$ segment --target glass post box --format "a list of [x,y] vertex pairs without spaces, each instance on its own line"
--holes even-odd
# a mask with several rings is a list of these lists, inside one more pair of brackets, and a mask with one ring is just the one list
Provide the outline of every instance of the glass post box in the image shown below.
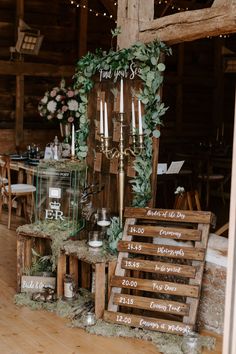
[[37,173],[36,206],[36,222],[40,223],[45,231],[48,229],[48,231],[68,231],[68,236],[73,236],[77,234],[83,226],[84,221],[81,217],[81,209],[80,204],[81,194],[86,182],[86,165],[83,163],[69,160],[67,161],[62,161],[43,161],[38,166]]

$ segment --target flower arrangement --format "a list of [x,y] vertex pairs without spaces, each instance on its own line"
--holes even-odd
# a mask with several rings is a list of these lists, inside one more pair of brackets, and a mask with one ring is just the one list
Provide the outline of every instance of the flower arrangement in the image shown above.
[[41,116],[51,120],[56,118],[60,123],[65,124],[74,122],[80,116],[79,109],[79,103],[81,102],[78,90],[75,90],[70,87],[65,88],[65,81],[63,78],[60,83],[59,87],[54,87],[49,91],[45,92],[44,97],[40,101],[38,105],[38,111]]
[[182,195],[185,191],[185,188],[181,186],[178,186],[175,191],[174,194],[180,195],[178,194]]

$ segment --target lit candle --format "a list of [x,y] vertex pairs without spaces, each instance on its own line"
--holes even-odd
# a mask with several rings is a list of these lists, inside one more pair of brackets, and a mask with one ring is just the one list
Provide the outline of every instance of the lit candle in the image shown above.
[[132,98],[132,134],[135,135],[136,126],[135,121],[135,112],[134,101]]
[[105,101],[104,106],[104,137],[107,138],[108,138],[108,121],[107,108],[107,104]]
[[222,124],[222,135],[221,133],[223,139],[224,135],[224,121]]
[[142,117],[141,106],[141,102],[142,101],[138,100],[138,109],[139,125],[139,135],[142,135],[143,134],[142,121]]
[[103,103],[101,99],[100,102],[100,134],[103,134],[104,133],[103,126]]
[[73,123],[72,126],[72,130],[71,145],[71,156],[75,156],[75,128]]
[[123,93],[123,79],[121,79],[120,84],[120,113],[124,113],[124,103],[123,98],[124,100]]

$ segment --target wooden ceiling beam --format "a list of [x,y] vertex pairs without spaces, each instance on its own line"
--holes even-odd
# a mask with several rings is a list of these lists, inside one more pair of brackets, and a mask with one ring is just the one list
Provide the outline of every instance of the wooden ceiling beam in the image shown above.
[[0,60],[0,75],[22,75],[26,76],[49,77],[49,76],[54,77],[61,77],[59,76],[72,77],[75,72],[75,68],[74,66],[46,64],[15,61],[8,61]]
[[191,41],[209,36],[217,36],[221,34],[228,34],[236,32],[236,28],[235,24],[236,18],[236,0],[230,0],[232,1],[225,5],[219,5],[226,3],[218,0],[218,6],[199,10],[188,11],[171,15],[148,22],[140,24],[139,40],[145,43],[155,40],[162,40],[170,45],[187,41]]

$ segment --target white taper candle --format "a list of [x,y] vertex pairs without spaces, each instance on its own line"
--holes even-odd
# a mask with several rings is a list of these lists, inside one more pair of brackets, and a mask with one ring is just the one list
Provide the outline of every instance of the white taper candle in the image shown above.
[[104,126],[103,119],[103,103],[101,99],[100,101],[100,134],[103,134],[104,133],[104,129],[103,124]]
[[135,117],[135,110],[134,101],[132,98],[132,124],[131,122],[132,126],[132,133],[134,136],[136,128]]
[[75,156],[75,127],[73,123],[72,126],[72,130],[71,145],[71,156]]
[[107,104],[105,101],[104,106],[104,137],[107,138],[108,138],[108,121],[107,108]]
[[139,135],[142,135],[143,134],[142,121],[142,117],[141,106],[141,102],[142,101],[138,100],[138,109],[139,125]]
[[120,113],[124,113],[124,101],[123,86],[123,80],[121,77],[120,84]]

